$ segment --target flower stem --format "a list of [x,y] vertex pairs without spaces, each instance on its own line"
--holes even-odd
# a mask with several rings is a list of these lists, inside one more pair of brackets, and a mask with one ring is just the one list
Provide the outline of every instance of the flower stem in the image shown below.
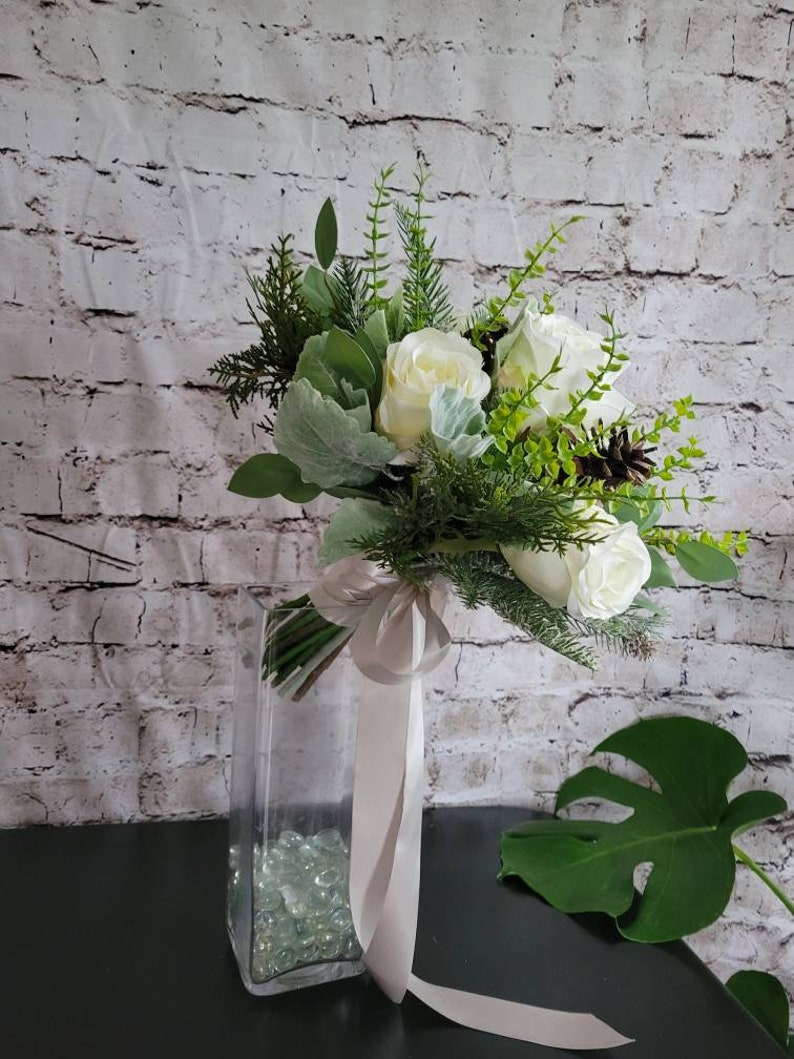
[[783,904],[792,915],[794,915],[794,902],[785,893],[746,852],[734,844],[732,848],[737,859],[743,863],[755,874],[759,877]]
[[467,539],[457,539],[453,540],[437,540],[426,549],[427,552],[455,554],[460,554],[472,551],[498,551],[498,546],[492,542],[485,539],[465,540]]

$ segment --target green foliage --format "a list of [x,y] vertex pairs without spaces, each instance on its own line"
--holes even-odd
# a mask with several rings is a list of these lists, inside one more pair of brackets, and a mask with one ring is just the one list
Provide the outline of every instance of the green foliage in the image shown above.
[[387,300],[380,294],[387,284],[386,274],[387,268],[386,259],[388,255],[381,248],[382,241],[387,238],[388,232],[385,225],[384,215],[391,203],[391,194],[388,183],[396,167],[391,165],[382,169],[375,181],[374,198],[369,203],[369,212],[366,217],[369,227],[366,236],[367,240],[365,274],[367,305],[372,308],[382,308]]
[[333,516],[324,536],[318,555],[318,561],[321,566],[326,565],[361,551],[361,541],[375,533],[388,533],[393,531],[396,519],[390,507],[372,500],[357,498],[343,500]]
[[353,385],[368,388],[374,385],[376,377],[375,368],[371,360],[362,347],[344,331],[333,326],[326,336],[324,348],[324,359],[327,366],[341,378],[346,379]]
[[297,466],[284,456],[276,454],[259,454],[250,458],[233,474],[228,487],[229,491],[251,498],[265,498],[280,495],[293,502],[301,504],[314,499],[321,491],[319,487],[313,484],[304,482]]
[[[291,235],[281,237],[271,248],[263,277],[246,274],[253,298],[247,302],[249,311],[260,332],[259,341],[241,352],[223,356],[208,369],[223,389],[233,415],[237,416],[241,406],[263,396],[274,408],[278,404],[294,374],[300,353],[307,338],[319,329],[318,318],[303,299],[300,269],[295,264],[290,243]],[[269,429],[271,424],[267,420],[263,425]]]
[[440,553],[432,557],[432,568],[450,581],[465,606],[472,609],[485,605],[545,646],[590,669],[595,669],[597,664],[593,654],[567,622],[565,612],[552,607],[514,577],[507,563],[498,555],[481,552],[469,552],[461,554]]
[[648,551],[651,559],[651,574],[643,587],[647,589],[658,587],[676,587],[677,583],[674,575],[671,569],[659,551],[653,547],[648,547]]
[[339,327],[354,335],[366,322],[368,310],[368,302],[366,280],[363,270],[349,258],[343,256],[334,267],[331,294],[333,306],[332,311],[333,320]]
[[525,250],[525,264],[521,268],[512,270],[508,276],[508,289],[505,295],[489,299],[485,306],[475,311],[467,322],[464,330],[470,334],[471,340],[478,348],[483,348],[483,338],[487,332],[499,330],[506,322],[505,311],[520,304],[526,296],[521,288],[525,282],[542,276],[547,271],[541,260],[547,255],[555,254],[558,248],[566,242],[563,231],[571,225],[585,219],[575,214],[559,226],[551,223],[549,234],[544,242],[536,242],[532,248]]
[[[689,531],[665,527],[661,528],[656,527],[644,534],[644,541],[650,546],[658,547],[671,555],[676,555],[681,546],[693,541],[706,545],[721,552],[727,556],[734,554],[739,557],[746,553],[748,546],[748,535],[746,531],[735,532],[729,531],[725,532],[721,538],[716,538],[707,531],[701,531],[694,535]],[[707,500],[715,498],[703,498]]]
[[393,532],[373,537],[366,542],[369,556],[394,569],[400,577],[412,582],[422,579],[422,569],[438,549],[495,548],[494,541],[512,541],[530,546],[542,545],[560,551],[574,540],[583,539],[582,525],[558,490],[528,489],[525,481],[506,473],[492,471],[479,460],[458,461],[454,455],[439,452],[430,441],[418,445],[411,480],[396,490],[392,487],[384,497],[395,510],[399,523]]
[[435,239],[429,241],[425,223],[431,217],[423,211],[426,203],[425,188],[428,177],[426,170],[420,165],[417,170],[413,210],[395,203],[397,225],[406,259],[407,276],[403,286],[403,297],[406,331],[413,332],[425,327],[433,327],[443,330],[451,325],[452,310],[448,288],[444,282],[440,263],[434,259]]
[[336,254],[338,235],[336,217],[332,200],[328,197],[321,208],[315,227],[315,248],[317,259],[322,269],[327,271],[330,267]]
[[[634,814],[617,824],[594,820],[535,820],[504,834],[502,841],[502,878],[516,874],[557,908],[567,912],[602,911],[614,917],[623,936],[645,942],[669,941],[704,928],[720,916],[730,896],[736,872],[732,837],[785,810],[784,799],[768,791],[747,791],[729,803],[726,792],[730,783],[747,765],[747,754],[735,737],[713,725],[686,716],[643,720],[612,735],[595,749],[619,754],[643,767],[661,788],[651,789],[595,767],[587,768],[562,784],[557,801],[558,810],[580,799],[604,799],[632,809]],[[641,896],[635,894],[633,878],[636,866],[645,862],[654,865]]]
[[721,550],[710,545],[695,541],[687,541],[679,544],[676,549],[676,558],[684,570],[698,581],[710,583],[736,579],[738,575],[738,570],[733,560]]
[[[328,489],[341,485],[356,487],[373,481],[397,451],[389,441],[364,427],[354,408],[348,412],[332,399],[323,395],[305,377],[291,384],[281,403],[274,427],[274,438],[280,453],[290,459],[299,467],[304,480]],[[371,421],[368,406],[365,410],[367,421]]]
[[753,970],[744,970],[735,973],[726,984],[727,988],[750,1014],[789,1055],[794,1051],[794,1037],[789,1037],[790,1007],[789,998],[781,982],[771,973]]

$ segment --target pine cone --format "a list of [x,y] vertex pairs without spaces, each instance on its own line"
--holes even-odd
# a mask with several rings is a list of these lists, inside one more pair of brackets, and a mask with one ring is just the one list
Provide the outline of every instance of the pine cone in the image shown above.
[[[614,427],[607,436],[602,438],[594,453],[584,457],[574,457],[577,477],[603,481],[607,488],[616,488],[627,481],[640,486],[649,476],[656,463],[647,455],[656,449],[646,448],[642,440],[635,443],[631,441],[626,427],[618,429]],[[602,435],[603,426],[600,422],[598,427],[592,428],[591,435],[594,439]]]

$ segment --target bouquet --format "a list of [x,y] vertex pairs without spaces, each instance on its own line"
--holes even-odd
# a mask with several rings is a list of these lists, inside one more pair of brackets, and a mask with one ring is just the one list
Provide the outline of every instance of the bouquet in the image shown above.
[[[709,505],[714,496],[691,497],[677,479],[705,455],[694,436],[681,438],[683,424],[694,417],[691,397],[684,396],[648,419],[613,385],[629,363],[611,312],[602,313],[603,331],[589,330],[555,310],[553,291],[526,289],[545,274],[545,260],[565,243],[565,229],[583,219],[574,215],[525,252],[523,265],[508,272],[502,291],[466,312],[454,309],[428,227],[427,172],[420,166],[409,202],[397,202],[389,183],[394,166],[378,175],[367,218],[365,246],[359,259],[337,255],[337,222],[330,198],[321,207],[315,230],[316,263],[300,268],[288,234],[274,243],[263,275],[248,275],[257,342],[211,366],[236,416],[241,405],[263,398],[270,407],[260,426],[272,436],[276,451],[254,455],[234,473],[228,488],[251,498],[281,496],[302,505],[324,492],[340,500],[320,547],[319,562],[325,569],[341,563],[430,593],[440,583],[451,586],[467,607],[489,606],[504,619],[556,652],[592,669],[596,664],[592,643],[639,657],[649,657],[665,615],[646,593],[654,587],[676,585],[673,561],[692,577],[705,582],[733,579],[746,534],[713,535],[660,526],[660,518],[676,506]],[[323,592],[284,603],[282,620],[270,629],[265,672],[287,695],[300,696],[354,634],[353,625],[335,620],[334,598]],[[401,277],[385,249],[392,221],[401,251]]]

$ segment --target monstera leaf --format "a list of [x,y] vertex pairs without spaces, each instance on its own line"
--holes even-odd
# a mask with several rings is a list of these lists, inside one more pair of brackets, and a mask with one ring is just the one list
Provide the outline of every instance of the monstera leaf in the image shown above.
[[[618,823],[589,820],[534,820],[504,834],[501,844],[503,867],[500,877],[518,876],[552,904],[565,912],[602,911],[614,917],[623,936],[646,943],[673,940],[701,929],[719,917],[732,893],[735,871],[732,837],[787,808],[783,798],[768,791],[748,791],[729,801],[726,792],[730,782],[747,766],[747,756],[741,744],[726,731],[690,717],[645,719],[610,736],[595,749],[622,755],[647,770],[661,789],[652,789],[591,766],[563,783],[558,796],[557,809],[581,799],[604,799],[633,809],[632,816]],[[644,863],[653,865],[641,896],[634,889],[635,868]]]
[[773,974],[752,970],[744,970],[735,973],[726,984],[728,989],[745,1008],[764,1028],[789,1055],[794,1054],[794,1037],[789,1036],[790,1002],[784,986]]

